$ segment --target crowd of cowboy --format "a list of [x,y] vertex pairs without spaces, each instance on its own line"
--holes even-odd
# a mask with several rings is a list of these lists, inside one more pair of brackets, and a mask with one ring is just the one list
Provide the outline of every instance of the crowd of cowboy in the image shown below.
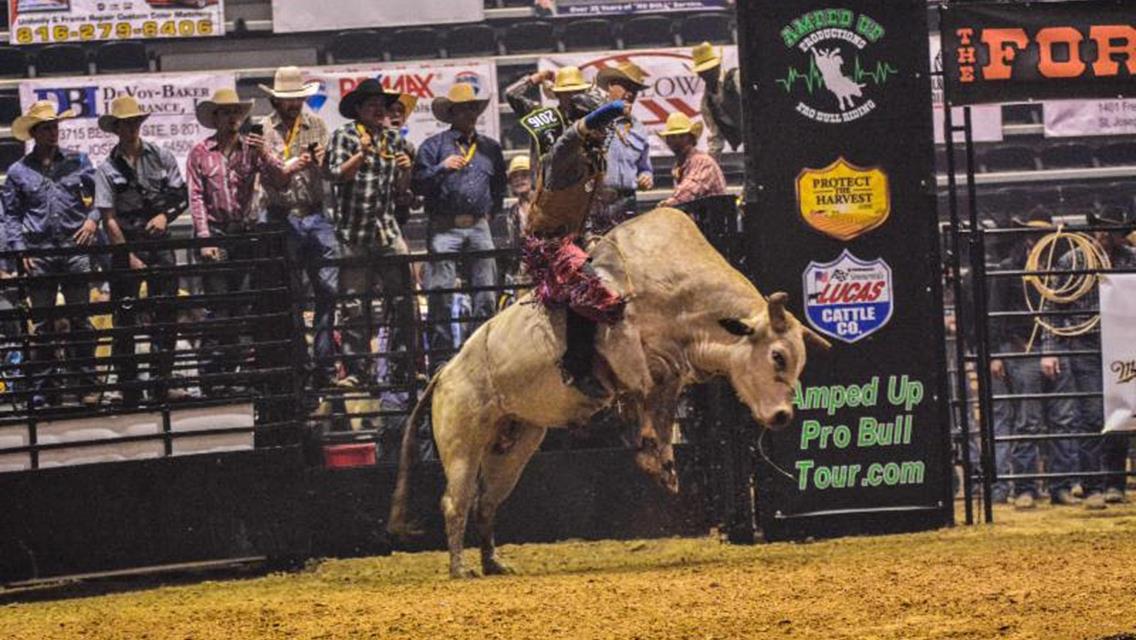
[[[542,177],[538,156],[519,156],[506,166],[499,142],[477,131],[477,120],[490,102],[470,84],[458,83],[431,104],[433,115],[451,128],[426,139],[418,150],[403,137],[403,125],[418,101],[412,96],[387,90],[376,80],[365,80],[341,100],[338,111],[350,122],[332,131],[303,105],[319,88],[294,67],[278,68],[272,87],[262,85],[273,112],[250,127],[251,102],[224,88],[197,106],[197,120],[214,133],[191,148],[183,176],[173,155],[141,134],[148,115],[132,96],[120,96],[98,121],[99,128],[119,138],[108,158],[95,168],[85,153],[59,147],[59,122],[74,115],[49,101],[34,102],[11,126],[17,140],[35,142],[32,151],[11,166],[1,191],[3,246],[23,264],[0,264],[3,277],[20,271],[31,277],[24,302],[34,310],[64,302],[80,310],[92,294],[87,280],[49,277],[92,272],[92,256],[77,251],[55,256],[21,256],[26,250],[82,247],[102,242],[117,245],[167,239],[171,223],[187,210],[196,239],[222,239],[217,246],[202,246],[192,260],[209,265],[251,259],[251,244],[234,241],[260,229],[284,231],[288,254],[305,272],[313,293],[313,336],[308,365],[314,386],[368,387],[376,378],[375,365],[393,382],[414,374],[408,358],[374,358],[373,327],[364,321],[366,292],[382,291],[381,325],[387,327],[384,347],[388,353],[408,353],[416,308],[412,293],[417,279],[429,290],[454,291],[459,265],[451,260],[431,260],[421,274],[403,261],[381,261],[382,257],[409,254],[402,230],[412,208],[422,205],[428,219],[427,242],[431,253],[456,253],[494,249],[489,218],[505,214],[511,243],[520,244]],[[646,72],[632,63],[603,70],[592,84],[573,66],[525,77],[508,89],[506,97],[518,115],[540,108],[529,90],[539,87],[565,108],[575,99],[591,97],[592,108],[617,99],[624,107],[603,133],[603,182],[594,189],[600,215],[588,216],[588,232],[599,233],[637,213],[636,192],[653,188],[647,132],[628,107],[645,87]],[[112,253],[114,274],[145,273],[109,279],[116,326],[132,326],[144,320],[123,301],[140,296],[176,296],[179,280],[159,269],[177,264],[175,252],[157,244]],[[660,134],[675,154],[675,191],[663,204],[672,206],[725,192],[725,178],[713,157],[696,148],[704,124],[674,112]],[[715,156],[725,141],[739,145],[737,69],[722,73],[720,57],[706,44],[695,47],[696,71],[708,82],[703,111]],[[465,336],[496,311],[497,261],[477,256],[467,261],[473,318]],[[202,375],[236,372],[243,358],[237,331],[207,331],[200,342]],[[59,403],[47,380],[59,346],[35,335],[51,335],[47,320],[30,321],[35,406]],[[158,325],[149,342],[151,379],[168,379],[174,360],[176,312],[158,305],[150,320]],[[458,347],[452,321],[453,293],[428,295],[428,350],[438,355]],[[70,369],[84,405],[100,403],[94,364],[95,341],[77,339],[66,356],[84,364]],[[225,294],[249,289],[252,269],[220,269],[201,278],[204,294]],[[185,390],[158,384],[145,390],[123,387],[122,402],[175,399]],[[129,357],[116,357],[114,367],[119,383],[138,378],[138,363]],[[113,355],[134,355],[137,345],[132,332],[115,333]],[[92,331],[89,317],[70,317],[70,331]],[[234,312],[229,305],[209,307],[208,317],[221,320]],[[228,393],[226,384],[201,387],[206,395]],[[507,188],[517,200],[507,212],[502,210]],[[577,119],[556,108],[565,123]]]

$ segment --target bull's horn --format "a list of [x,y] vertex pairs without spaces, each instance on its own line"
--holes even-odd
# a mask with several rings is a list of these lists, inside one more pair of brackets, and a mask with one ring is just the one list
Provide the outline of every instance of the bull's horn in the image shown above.
[[768,311],[770,326],[773,331],[780,333],[784,332],[788,330],[788,323],[785,311],[785,306],[788,300],[788,294],[784,292],[776,292],[768,297]]
[[805,342],[806,348],[811,347],[819,350],[823,352],[830,350],[832,346],[831,342],[821,336],[813,330],[806,327],[802,326],[803,332],[802,336]]

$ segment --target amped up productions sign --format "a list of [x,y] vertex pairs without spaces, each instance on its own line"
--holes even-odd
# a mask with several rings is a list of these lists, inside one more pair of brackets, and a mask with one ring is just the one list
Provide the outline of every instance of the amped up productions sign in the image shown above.
[[1076,2],[1010,3],[969,3],[946,6],[943,11],[944,66],[949,101],[953,104],[1023,101],[1056,98],[1116,97],[1133,94],[1136,83],[1136,16],[1130,0],[1085,0]]
[[784,432],[765,434],[756,473],[759,521],[766,539],[915,530],[941,526],[952,522],[950,449],[933,171],[930,68],[925,0],[739,0],[740,54],[745,91],[749,202],[745,221],[749,262],[762,292],[787,291],[795,317],[834,344],[829,353],[812,353],[795,396],[796,418]]

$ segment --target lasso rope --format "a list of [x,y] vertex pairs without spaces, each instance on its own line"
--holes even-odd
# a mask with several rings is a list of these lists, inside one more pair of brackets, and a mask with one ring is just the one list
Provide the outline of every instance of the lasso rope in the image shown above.
[[[1025,266],[1026,271],[1050,271],[1059,246],[1061,242],[1073,257],[1072,270],[1107,270],[1111,268],[1111,262],[1105,250],[1093,237],[1085,233],[1064,231],[1061,225],[1056,231],[1042,237],[1029,252]],[[1055,276],[1050,274],[1022,276],[1022,286],[1027,308],[1035,314],[1041,314],[1047,301],[1056,304],[1071,304],[1098,287],[1099,273],[1093,273]],[[1079,336],[1094,330],[1100,322],[1099,313],[1070,326],[1057,326],[1038,315],[1034,315],[1034,327],[1025,351],[1029,353],[1040,329],[1044,329],[1055,335],[1066,337]],[[1039,295],[1039,301],[1035,304],[1030,294],[1031,287]],[[1045,265],[1040,267],[1044,257]]]

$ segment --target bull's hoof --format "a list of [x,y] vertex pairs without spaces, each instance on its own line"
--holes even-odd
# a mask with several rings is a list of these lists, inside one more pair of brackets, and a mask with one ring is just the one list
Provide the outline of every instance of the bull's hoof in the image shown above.
[[451,579],[471,579],[480,577],[476,571],[472,569],[463,567],[458,567],[460,568],[450,570],[450,575]]
[[483,573],[487,576],[494,575],[515,575],[516,571],[508,565],[496,559],[487,560],[482,562]]

